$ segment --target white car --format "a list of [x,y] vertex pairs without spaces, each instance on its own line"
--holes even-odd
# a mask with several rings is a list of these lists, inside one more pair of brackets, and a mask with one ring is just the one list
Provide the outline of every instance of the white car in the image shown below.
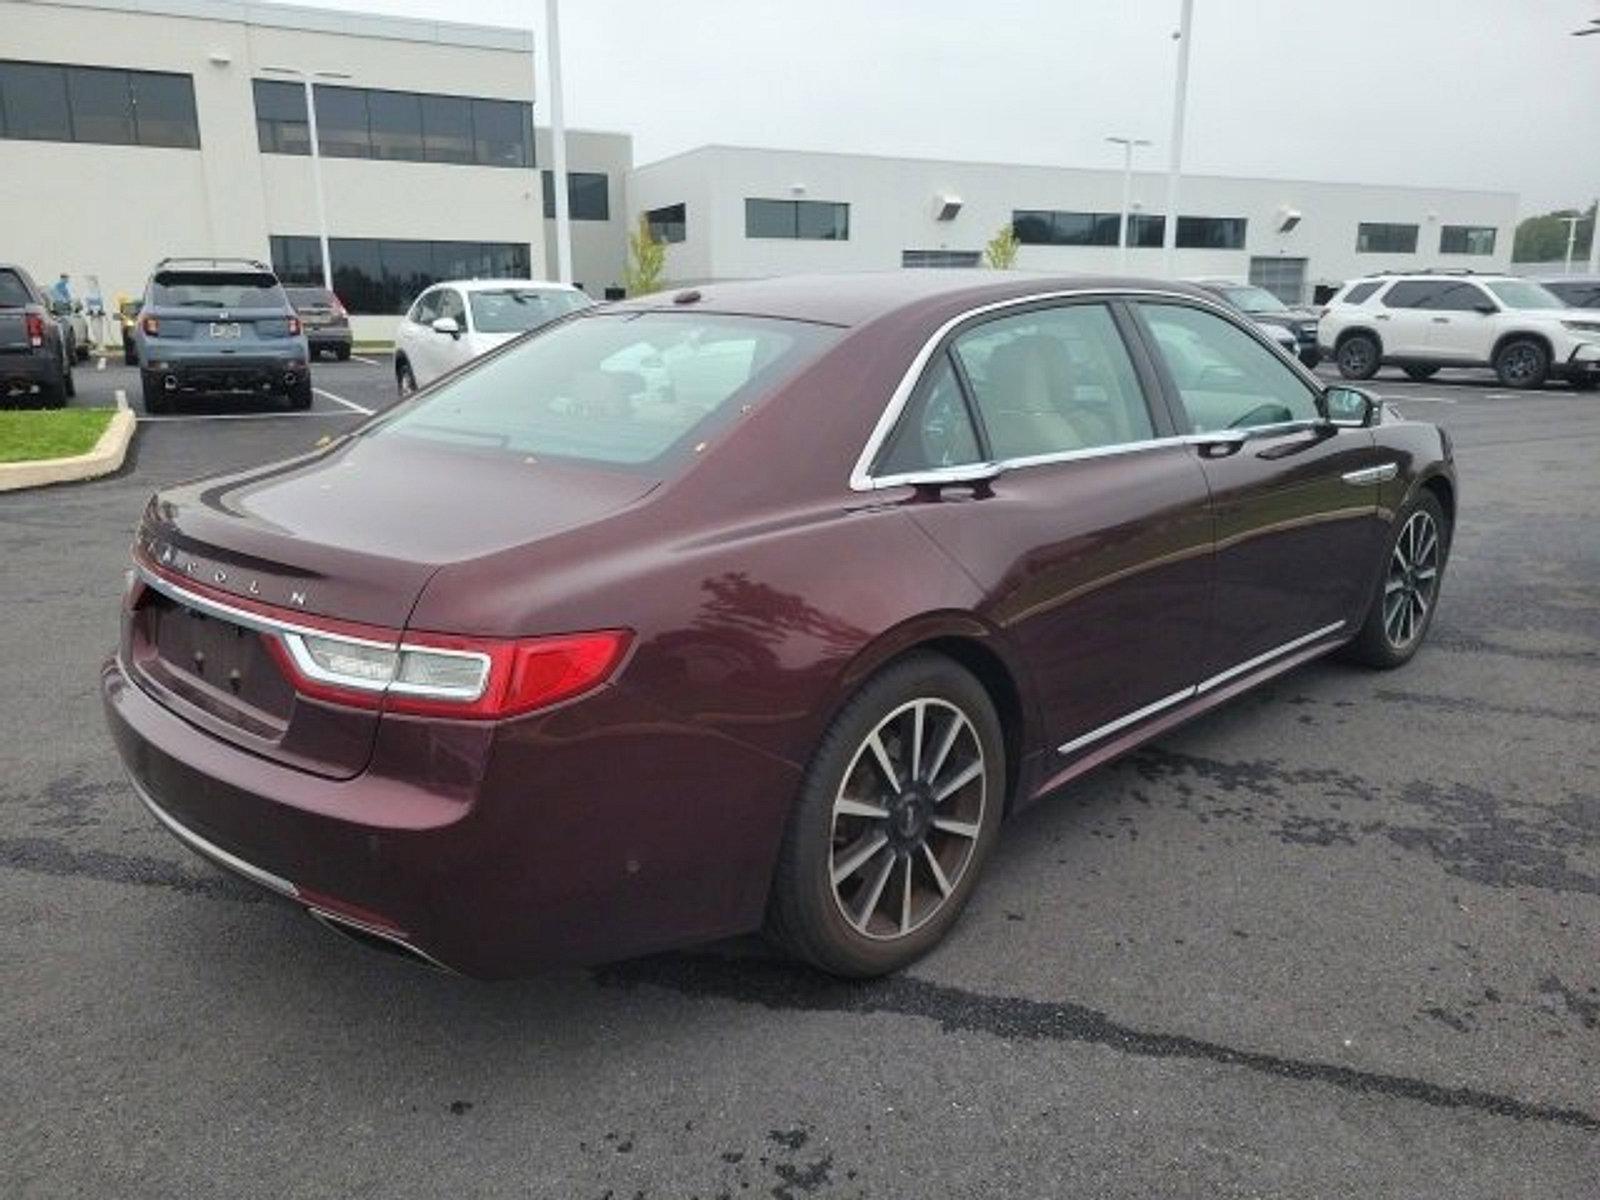
[[1320,352],[1333,357],[1345,379],[1365,380],[1385,365],[1400,366],[1411,379],[1427,379],[1443,366],[1492,368],[1503,387],[1538,388],[1549,378],[1566,379],[1576,390],[1594,390],[1600,383],[1600,310],[1572,308],[1538,283],[1514,276],[1474,274],[1468,271],[1372,275],[1348,283],[1330,300],[1317,328]]
[[535,280],[481,279],[438,282],[421,293],[402,320],[396,334],[394,368],[399,392],[408,394],[508,341],[579,308],[589,307],[594,302],[579,289],[560,284]]

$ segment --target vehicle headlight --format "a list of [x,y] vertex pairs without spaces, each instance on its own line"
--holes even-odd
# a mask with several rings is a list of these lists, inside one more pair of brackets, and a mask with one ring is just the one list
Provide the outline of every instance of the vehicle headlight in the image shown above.
[[1600,322],[1585,320],[1562,320],[1563,328],[1577,332],[1592,333],[1600,333]]

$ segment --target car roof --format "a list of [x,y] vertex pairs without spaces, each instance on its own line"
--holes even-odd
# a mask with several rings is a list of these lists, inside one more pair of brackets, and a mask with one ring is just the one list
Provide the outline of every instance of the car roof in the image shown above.
[[512,287],[568,292],[582,292],[578,288],[558,282],[523,278],[474,278],[441,280],[429,285],[425,290],[446,286],[469,292],[484,290],[499,290]]
[[1529,277],[1532,281],[1544,284],[1573,283],[1585,285],[1591,285],[1600,284],[1600,275],[1572,274],[1559,274],[1557,275],[1542,275]]
[[775,317],[848,327],[863,325],[881,317],[914,307],[963,309],[1036,295],[1079,292],[1116,291],[1167,292],[1216,303],[1212,296],[1196,284],[1136,277],[1085,275],[1062,275],[1016,271],[988,271],[965,268],[921,268],[908,270],[792,275],[755,280],[716,282],[681,287],[608,305],[611,310],[680,310],[689,304],[702,311]]

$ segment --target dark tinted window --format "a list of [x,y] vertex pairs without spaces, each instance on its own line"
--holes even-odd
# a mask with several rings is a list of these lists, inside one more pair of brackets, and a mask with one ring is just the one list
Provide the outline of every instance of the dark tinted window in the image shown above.
[[3,62],[0,66],[0,117],[5,137],[16,139],[73,141],[67,94],[66,73],[61,67],[29,63]]
[[1240,249],[1245,247],[1247,223],[1246,218],[1232,217],[1183,216],[1179,215],[1176,236],[1176,247],[1183,248]]
[[822,240],[848,240],[849,204],[815,201],[793,201],[749,198],[745,200],[747,238],[758,238]]
[[1418,226],[1414,224],[1370,223],[1359,223],[1355,251],[1363,253],[1415,253],[1417,245]]
[[134,139],[132,102],[127,72],[97,68],[74,67],[67,70],[69,96],[75,140],[107,144],[132,144]]
[[1495,227],[1445,225],[1441,228],[1439,252],[1469,255],[1493,255],[1495,247],[1497,232]]
[[971,268],[981,266],[981,251],[907,249],[902,251],[902,268]]
[[1288,365],[1244,330],[1212,313],[1183,306],[1144,302],[1140,305],[1195,432],[1208,432],[1316,419],[1317,414],[1314,392]]
[[13,307],[25,306],[32,303],[28,289],[16,272],[6,269],[0,269],[0,306]]
[[327,308],[332,306],[334,302],[333,294],[322,288],[288,287],[285,291],[292,306],[298,310],[309,308]]
[[1117,244],[1120,222],[1119,214],[1038,210],[1018,210],[1013,212],[1013,227],[1019,241],[1025,244],[1096,245],[1113,246]]
[[686,238],[686,206],[682,203],[647,211],[645,215],[647,226],[651,236],[657,240],[670,243],[683,242]]
[[150,304],[164,307],[189,307],[205,309],[235,309],[288,308],[288,300],[278,282],[272,275],[256,272],[184,271],[166,271],[156,274],[151,283]]
[[384,91],[368,91],[367,101],[372,157],[387,160],[423,161],[425,157],[421,110],[421,97],[416,94]]
[[968,379],[995,460],[1008,460],[1132,442],[1153,437],[1151,418],[1127,350],[1107,308],[1099,304],[1085,304],[1035,310],[986,322],[959,336],[952,349]]
[[[568,207],[570,220],[609,221],[608,177],[605,173],[576,172],[568,171]],[[555,219],[554,172],[545,169],[541,173],[544,217]]]
[[1431,310],[1454,311],[1461,312],[1474,311],[1479,305],[1491,305],[1492,303],[1482,289],[1470,283],[1454,282],[1443,286],[1427,299],[1425,307]]
[[186,76],[138,72],[129,72],[129,79],[132,95],[137,142],[142,145],[184,148],[198,148],[200,143],[192,80]]
[[366,91],[360,89],[317,84],[315,88],[316,119],[320,153],[327,156],[367,158],[372,156]]
[[1158,248],[1163,245],[1165,229],[1165,215],[1130,214],[1128,241],[1131,246],[1149,248]]
[[947,354],[941,354],[924,374],[888,442],[871,470],[880,477],[980,461],[981,451],[962,392]]
[[424,141],[423,157],[429,162],[468,163],[473,162],[474,146],[471,101],[465,98],[440,96],[421,96],[420,101]]
[[1362,303],[1375,292],[1380,285],[1380,281],[1368,281],[1354,284],[1342,299],[1342,303],[1355,304]]
[[309,138],[303,88],[301,84],[257,79],[252,81],[256,114],[259,147],[262,152],[274,153],[309,154]]
[[1402,281],[1394,284],[1384,295],[1381,301],[1384,306],[1392,308],[1418,308],[1427,307],[1429,301],[1442,287],[1441,281],[1430,280]]
[[186,75],[32,63],[0,62],[0,138],[193,148],[200,145],[191,78]]
[[[351,313],[376,315],[403,314],[419,292],[440,280],[471,277],[526,278],[530,272],[529,244],[385,239],[335,238],[329,240],[335,291]],[[273,265],[280,278],[290,283],[319,284],[322,278],[319,245],[315,237],[277,235],[270,239]]]
[[1600,307],[1600,283],[1592,283],[1564,281],[1546,281],[1543,286],[1549,291],[1555,294],[1570,306],[1587,308]]
[[518,167],[533,166],[531,106],[523,103],[494,100],[474,99],[472,105],[475,136],[475,161],[479,164]]

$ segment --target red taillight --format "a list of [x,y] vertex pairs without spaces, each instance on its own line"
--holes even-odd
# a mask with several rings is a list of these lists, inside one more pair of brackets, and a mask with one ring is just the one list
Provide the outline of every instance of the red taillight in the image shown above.
[[288,319],[289,335],[294,336],[298,336],[301,332],[301,322],[297,316],[291,316]]
[[45,325],[42,316],[33,313],[25,314],[26,332],[30,347],[41,347],[44,342]]
[[159,320],[154,316],[148,315],[141,318],[140,324],[143,331],[147,336],[159,336]]
[[384,698],[384,710],[429,715],[496,719],[526,713],[572,699],[602,684],[613,675],[630,646],[631,634],[620,629],[505,641],[419,633],[406,635],[406,646],[423,655],[432,650],[488,656],[487,678],[481,697],[467,704],[391,688]]

